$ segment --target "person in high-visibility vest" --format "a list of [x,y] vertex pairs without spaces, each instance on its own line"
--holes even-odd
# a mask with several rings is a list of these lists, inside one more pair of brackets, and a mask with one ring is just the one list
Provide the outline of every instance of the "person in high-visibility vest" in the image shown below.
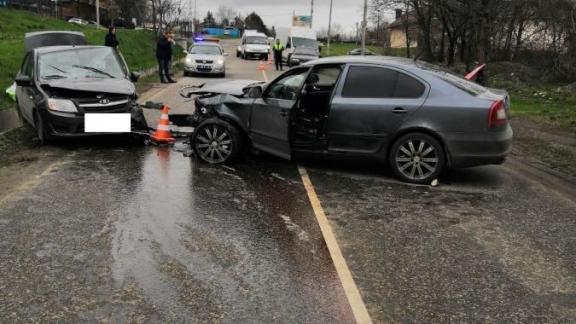
[[278,70],[282,71],[282,53],[284,49],[284,46],[280,43],[280,39],[276,39],[276,41],[273,47],[274,58],[276,70]]

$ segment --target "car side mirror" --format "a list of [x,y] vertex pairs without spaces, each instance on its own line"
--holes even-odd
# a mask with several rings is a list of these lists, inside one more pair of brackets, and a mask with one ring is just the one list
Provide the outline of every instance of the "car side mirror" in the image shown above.
[[188,53],[188,51],[187,50],[183,50],[183,54],[187,55]]
[[26,75],[22,74],[20,74],[16,77],[15,82],[17,86],[26,87],[27,87],[32,85],[32,81],[30,77]]
[[291,46],[292,45],[288,44],[286,46],[287,50],[289,48],[291,48]]
[[261,98],[263,94],[263,88],[260,86],[255,86],[251,88],[250,88],[248,93],[248,97],[251,98],[258,99],[256,98]]
[[138,81],[140,77],[140,73],[135,72],[131,72],[130,75],[130,79],[132,82],[136,82]]

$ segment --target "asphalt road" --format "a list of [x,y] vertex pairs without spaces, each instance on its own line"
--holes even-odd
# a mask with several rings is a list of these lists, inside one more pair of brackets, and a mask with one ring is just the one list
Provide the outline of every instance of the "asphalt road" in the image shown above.
[[[415,186],[397,182],[383,167],[363,161],[341,162],[317,161],[286,162],[266,155],[250,156],[231,166],[209,166],[185,155],[186,145],[179,142],[173,149],[137,145],[115,138],[67,143],[46,147],[22,157],[19,163],[0,169],[0,291],[0,322],[51,322],[332,323],[354,323],[352,311],[298,171],[298,163],[306,169],[369,313],[374,323],[469,322],[568,323],[576,320],[576,204],[503,165],[456,171],[440,179],[439,187]],[[193,107],[177,95],[180,85],[203,82],[204,78],[181,78],[178,84],[158,86],[141,99],[167,102],[174,113],[192,112]],[[244,62],[236,59],[233,45],[228,41],[228,78],[263,79],[255,61]],[[159,112],[146,112],[152,125]]]

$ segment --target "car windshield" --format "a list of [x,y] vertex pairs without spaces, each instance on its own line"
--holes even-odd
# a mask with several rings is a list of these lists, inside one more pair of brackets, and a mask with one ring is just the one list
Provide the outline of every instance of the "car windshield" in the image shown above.
[[50,52],[40,55],[38,61],[38,73],[40,79],[46,79],[63,78],[72,79],[95,78],[125,78],[127,74],[124,64],[118,55],[112,48],[105,47],[99,48],[78,48],[70,50]]
[[420,61],[418,63],[418,67],[431,72],[436,76],[454,86],[470,94],[475,96],[486,92],[487,90],[486,88],[474,82],[467,80],[461,76],[456,74],[449,70],[436,65]]
[[317,42],[315,39],[306,38],[296,37],[292,37],[293,46],[296,47],[305,47],[316,48],[318,47]]
[[199,54],[216,55],[220,55],[222,54],[220,49],[218,46],[202,45],[196,45],[192,47],[191,47],[189,52],[191,53],[189,54]]
[[268,43],[268,41],[266,37],[253,36],[250,36],[246,37],[246,43],[249,44],[260,44],[267,45]]

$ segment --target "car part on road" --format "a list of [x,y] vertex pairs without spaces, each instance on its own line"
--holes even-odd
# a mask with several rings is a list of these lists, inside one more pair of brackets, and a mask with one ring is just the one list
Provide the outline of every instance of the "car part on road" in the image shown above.
[[242,138],[238,129],[226,121],[215,118],[211,118],[203,121],[196,129],[191,138],[191,144],[196,155],[206,162],[213,164],[232,162],[237,158],[242,149]]
[[421,184],[427,184],[438,177],[443,170],[445,165],[445,159],[442,145],[435,139],[427,134],[419,133],[410,133],[399,138],[393,145],[389,155],[389,164],[395,174],[400,178],[409,182]]

